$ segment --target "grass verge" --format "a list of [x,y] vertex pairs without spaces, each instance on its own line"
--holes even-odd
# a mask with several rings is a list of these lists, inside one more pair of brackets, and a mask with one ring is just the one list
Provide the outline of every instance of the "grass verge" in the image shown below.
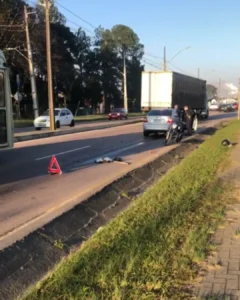
[[196,275],[198,270],[197,263],[205,258],[209,249],[209,238],[223,217],[224,208],[226,203],[223,199],[224,184],[215,178],[217,170],[226,157],[227,148],[221,147],[221,142],[225,137],[233,141],[239,130],[239,122],[235,121],[226,127],[220,130],[183,161],[140,197],[123,213],[94,235],[84,244],[78,252],[71,255],[55,268],[53,272],[29,292],[23,299],[27,300],[56,299],[54,300],[98,299],[188,299],[184,286]]
[[[87,115],[85,116],[80,116],[74,117],[75,121],[78,122],[90,122],[95,121],[108,120],[108,115]],[[19,120],[14,120],[14,124],[15,128],[32,127],[33,125],[33,120],[31,119],[23,119]],[[129,113],[129,117],[140,117],[144,115],[144,114],[140,112],[141,113]]]

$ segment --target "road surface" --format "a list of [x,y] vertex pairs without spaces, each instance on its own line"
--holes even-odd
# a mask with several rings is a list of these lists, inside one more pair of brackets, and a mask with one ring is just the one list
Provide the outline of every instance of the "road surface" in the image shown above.
[[[90,129],[95,128],[106,125],[113,126],[113,125],[126,123],[126,124],[130,121],[141,119],[140,115],[139,117],[129,117],[128,120],[116,120],[108,121],[110,120],[94,121],[85,121],[77,122],[77,120],[74,128],[92,128]],[[49,131],[49,129],[43,129],[40,131],[36,131],[34,127],[30,127],[14,128],[15,133],[15,137],[16,136],[24,134],[38,134],[44,132]],[[66,126],[64,126],[57,130],[59,131],[72,130],[73,128]]]
[[[108,184],[134,169],[139,167],[176,146],[163,147],[164,142],[162,138],[151,137],[145,140],[142,135],[142,124],[133,124],[125,126],[48,138],[16,143],[15,149],[1,152],[0,153],[0,249],[4,248],[50,221],[57,216],[73,207],[77,204],[91,196]],[[95,159],[106,156],[111,157],[120,156],[132,164],[126,165],[114,163],[99,165],[94,163]],[[52,155],[56,155],[64,174],[51,176],[46,173]],[[216,114],[210,117],[210,120],[202,122],[200,128],[211,127],[222,119],[229,119],[237,114]]]

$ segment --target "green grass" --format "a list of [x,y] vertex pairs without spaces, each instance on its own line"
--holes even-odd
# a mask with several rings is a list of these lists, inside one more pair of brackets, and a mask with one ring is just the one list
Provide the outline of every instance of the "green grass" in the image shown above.
[[139,198],[131,204],[129,208],[82,245],[81,249],[59,264],[51,274],[28,293],[23,300],[75,300],[80,299],[93,300],[102,299],[127,300],[144,299],[188,299],[184,287],[198,274],[198,263],[204,259],[211,248],[209,238],[223,218],[224,210],[227,201],[224,196],[224,184],[216,178],[216,173],[220,165],[227,156],[228,149],[221,147],[221,142],[225,137],[233,141],[239,131],[239,122],[235,121],[228,126],[220,130],[177,166],[165,175],[162,179],[149,189]]
[[[108,115],[88,115],[84,116],[80,116],[74,117],[75,121],[78,122],[86,122],[97,121],[106,120],[108,119]],[[22,119],[18,120],[14,120],[14,126],[17,128],[19,128],[33,126],[33,120],[31,119]],[[129,113],[129,117],[139,117],[144,115],[144,114],[140,112],[138,113]]]

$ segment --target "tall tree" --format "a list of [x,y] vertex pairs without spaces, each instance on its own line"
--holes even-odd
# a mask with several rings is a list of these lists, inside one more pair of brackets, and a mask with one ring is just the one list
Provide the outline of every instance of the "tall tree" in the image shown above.
[[[56,5],[54,0],[49,0],[50,12],[50,23],[59,23],[63,25],[66,25],[66,20],[65,16],[61,13],[59,11]],[[38,0],[38,7],[39,11],[43,14],[45,14],[45,0]]]
[[[138,37],[131,28],[123,25],[116,25],[110,30],[100,27],[96,30],[94,39],[90,38],[81,27],[75,34],[66,26],[66,18],[59,11],[54,0],[50,0],[51,4],[50,10],[52,57],[53,84],[55,105],[62,105],[61,98],[58,97],[59,93],[64,94],[73,112],[80,101],[81,106],[91,106],[95,108],[105,97],[107,111],[111,105],[122,106],[123,98],[122,87],[123,75],[122,77],[123,63],[122,56],[124,51],[126,55],[129,100],[130,108],[134,109],[140,105],[140,95],[141,73],[142,69],[141,60],[143,53],[143,47],[140,43]],[[0,27],[0,48],[16,48],[18,51],[7,51],[6,53],[11,70],[11,80],[13,93],[16,89],[16,74],[20,74],[22,85],[22,91],[26,96],[23,102],[31,107],[31,90],[29,78],[26,48],[26,38],[24,28],[24,7],[26,3],[22,0],[0,1],[0,25],[7,25]],[[34,69],[36,74],[39,105],[42,110],[46,109],[48,104],[47,97],[47,80],[45,30],[45,13],[44,0],[38,0],[37,5],[33,7],[28,6],[28,10],[36,13],[29,15],[29,28],[33,54]]]
[[[123,61],[124,55],[126,58],[127,66],[133,65],[135,66],[135,76],[139,77],[142,69],[140,61],[141,61],[143,54],[143,46],[140,42],[139,38],[133,30],[127,26],[123,25],[116,25],[110,30],[105,30],[101,29],[100,33],[101,39],[99,43],[100,46],[103,51],[109,51],[115,55],[115,64],[111,67],[118,70],[118,75],[116,79],[117,90],[120,86],[123,87],[122,80],[123,82]],[[131,90],[130,97],[128,100],[129,102],[133,103],[133,99],[139,103],[140,103],[140,99],[139,95],[141,88],[139,84],[133,95],[133,90]],[[129,70],[126,71],[130,77],[127,77],[128,83],[128,87],[132,87],[131,81],[136,79],[130,75]],[[123,100],[123,92],[121,97]],[[136,68],[137,64],[139,68]],[[139,105],[136,103],[137,107]]]
[[217,89],[214,85],[208,84],[207,85],[207,90],[208,98],[213,98],[217,96]]

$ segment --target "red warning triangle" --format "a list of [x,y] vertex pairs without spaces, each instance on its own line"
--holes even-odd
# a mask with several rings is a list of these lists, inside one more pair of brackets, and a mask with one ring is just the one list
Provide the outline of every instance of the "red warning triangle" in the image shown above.
[[52,156],[49,167],[48,168],[48,173],[51,174],[60,174],[58,175],[62,174],[62,172],[58,162],[55,156]]

